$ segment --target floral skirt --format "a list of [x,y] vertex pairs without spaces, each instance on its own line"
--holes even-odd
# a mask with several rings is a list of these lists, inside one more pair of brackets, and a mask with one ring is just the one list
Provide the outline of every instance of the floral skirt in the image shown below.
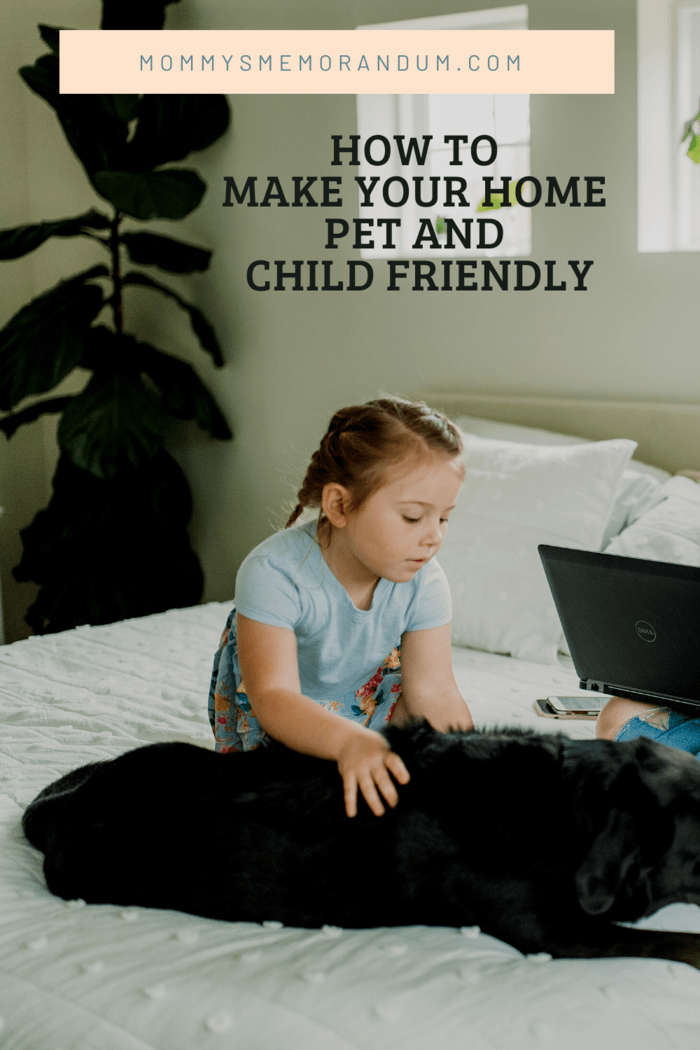
[[[209,696],[208,712],[217,752],[228,753],[252,750],[260,745],[267,736],[257,719],[247,694],[239,689],[240,677],[237,646],[235,612],[234,608],[228,618],[214,661]],[[395,647],[378,668],[370,671],[366,682],[359,688],[317,701],[322,706],[369,728],[378,729],[389,722],[401,694],[400,644]]]

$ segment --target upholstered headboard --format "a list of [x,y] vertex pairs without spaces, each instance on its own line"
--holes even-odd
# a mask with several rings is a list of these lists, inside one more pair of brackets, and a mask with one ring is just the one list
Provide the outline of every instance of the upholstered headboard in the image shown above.
[[562,398],[491,395],[426,390],[414,395],[452,417],[467,415],[549,430],[596,440],[615,438],[628,438],[639,442],[635,457],[671,472],[700,467],[700,406],[658,402],[606,401]]

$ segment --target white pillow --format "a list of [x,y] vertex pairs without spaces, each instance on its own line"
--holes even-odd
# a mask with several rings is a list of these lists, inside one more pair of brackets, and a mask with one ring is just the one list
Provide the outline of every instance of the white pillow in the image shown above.
[[[562,434],[547,430],[469,416],[459,416],[453,421],[464,431],[484,437],[538,445],[564,445],[588,443],[588,439],[576,436]],[[629,468],[650,475],[662,482],[671,477],[669,472],[655,466],[633,459]]]
[[664,484],[649,473],[642,473],[632,468],[637,465],[632,461],[629,469],[624,470],[618,485],[611,514],[606,526],[601,546],[602,551],[614,537],[665,498]]
[[[623,473],[617,488],[614,504],[604,534],[600,550],[606,552],[611,540],[666,497],[665,485],[651,475],[627,468]],[[566,639],[562,637],[559,651],[565,655],[571,656]]]
[[686,477],[675,476],[663,485],[665,498],[612,540],[605,549],[605,553],[658,561],[700,566],[700,485]]
[[538,543],[598,551],[620,477],[636,445],[624,439],[564,446],[542,446],[493,440],[463,433],[467,462],[467,476],[457,505],[451,515],[449,529],[438,558],[451,585],[453,604],[452,643],[507,654],[534,661],[555,663],[561,628],[537,551]]

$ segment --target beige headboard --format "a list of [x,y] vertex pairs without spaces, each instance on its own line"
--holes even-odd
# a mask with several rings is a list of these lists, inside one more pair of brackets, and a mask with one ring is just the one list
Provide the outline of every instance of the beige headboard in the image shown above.
[[673,472],[700,468],[700,406],[668,403],[586,400],[563,398],[506,396],[500,395],[474,395],[441,391],[425,391],[415,395],[450,416],[468,415],[545,429],[595,440],[623,437],[639,442],[635,458]]

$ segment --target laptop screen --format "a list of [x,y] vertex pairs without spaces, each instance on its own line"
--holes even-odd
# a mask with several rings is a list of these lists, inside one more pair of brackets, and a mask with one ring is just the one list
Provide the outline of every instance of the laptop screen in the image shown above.
[[577,673],[588,688],[600,687],[603,691],[638,694],[653,699],[669,699],[700,704],[700,568],[542,545],[538,549]]

